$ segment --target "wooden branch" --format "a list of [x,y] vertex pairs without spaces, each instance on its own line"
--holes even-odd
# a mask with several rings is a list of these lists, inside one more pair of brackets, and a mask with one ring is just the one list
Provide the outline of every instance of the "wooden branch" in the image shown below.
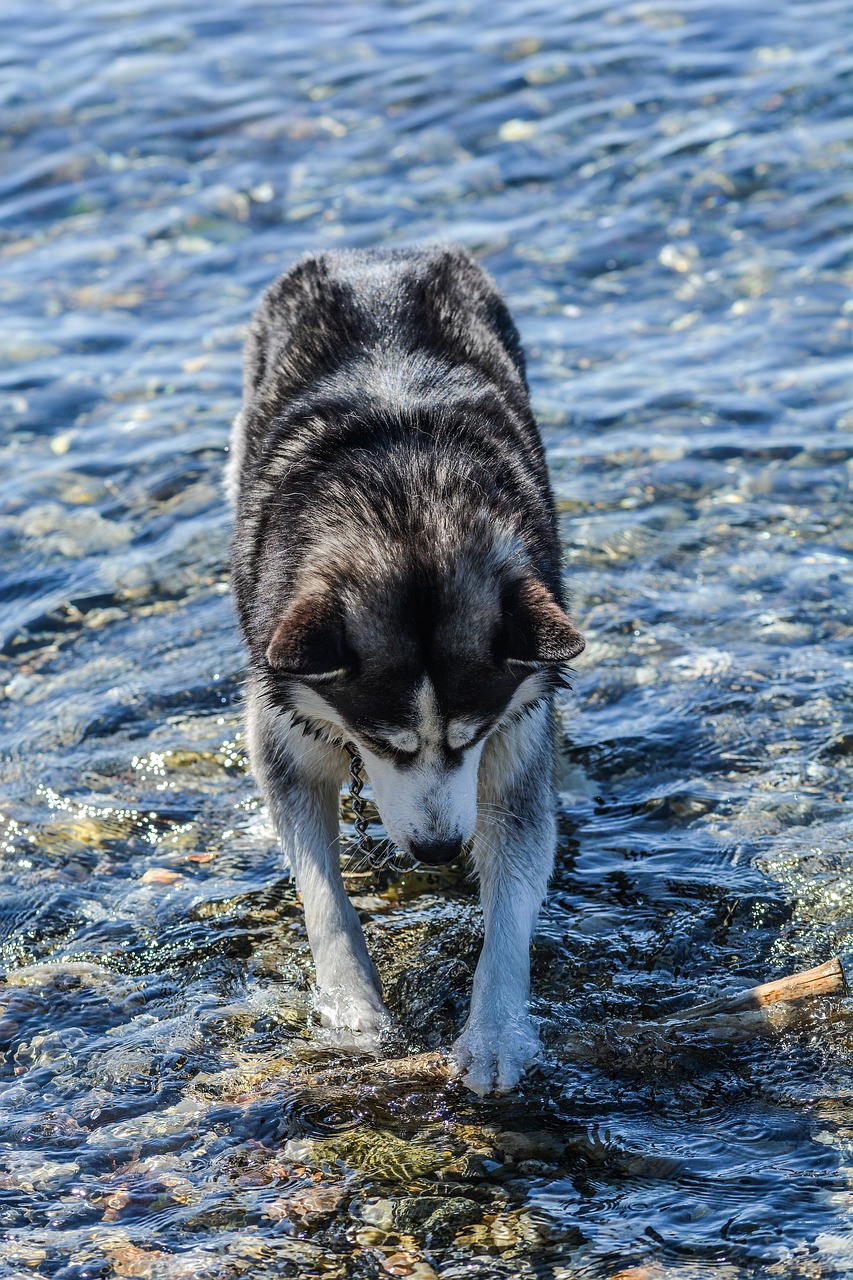
[[704,1033],[721,1040],[739,1040],[776,1032],[791,1027],[804,1020],[810,1010],[810,1003],[816,999],[847,996],[848,988],[840,959],[835,957],[823,965],[747,989],[734,995],[694,1006],[651,1025],[680,1034]]
[[840,959],[835,957],[823,965],[747,989],[743,992],[692,1007],[679,1016],[686,1018],[713,1016],[720,1013],[731,1014],[764,1007],[777,1002],[798,1002],[816,997],[843,996],[848,994],[847,985]]

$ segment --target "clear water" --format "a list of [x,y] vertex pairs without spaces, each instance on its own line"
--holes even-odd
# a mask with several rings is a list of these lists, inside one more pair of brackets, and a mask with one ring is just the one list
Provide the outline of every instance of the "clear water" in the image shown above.
[[[842,1003],[777,1039],[630,1059],[560,1051],[567,1034],[590,1044],[617,1019],[646,1017],[824,960],[853,943],[851,645],[853,12],[845,1],[541,3],[259,3],[6,0],[2,44],[0,583],[3,603],[0,744],[3,754],[0,1032],[6,1049],[0,1098],[0,1276],[428,1276],[669,1277],[849,1274],[853,1266],[853,1022]],[[294,1073],[339,1060],[312,1025],[309,959],[297,904],[245,772],[240,740],[241,653],[227,590],[227,517],[219,488],[229,423],[238,403],[241,335],[259,290],[306,247],[408,243],[425,237],[458,239],[479,253],[507,293],[530,354],[533,393],[551,457],[575,614],[590,640],[563,712],[561,857],[535,947],[535,988],[552,1064],[513,1098],[481,1102],[457,1088],[314,1089]],[[413,1049],[446,1040],[462,1013],[479,934],[475,892],[463,879],[351,877],[382,974]]]

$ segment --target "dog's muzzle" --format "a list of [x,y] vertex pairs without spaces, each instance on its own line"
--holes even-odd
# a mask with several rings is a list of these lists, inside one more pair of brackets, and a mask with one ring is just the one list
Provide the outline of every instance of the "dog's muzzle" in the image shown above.
[[423,843],[412,842],[409,846],[409,852],[417,861],[432,866],[447,864],[457,859],[462,851],[463,843],[461,837],[446,841]]

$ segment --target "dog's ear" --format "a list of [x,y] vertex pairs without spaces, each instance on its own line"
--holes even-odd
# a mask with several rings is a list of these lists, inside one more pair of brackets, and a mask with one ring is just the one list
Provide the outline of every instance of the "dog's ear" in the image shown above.
[[567,663],[581,652],[585,646],[585,641],[544,584],[532,577],[512,581],[504,590],[502,600],[503,618],[498,647],[499,655],[505,662],[532,669]]
[[274,632],[266,651],[266,658],[271,668],[282,674],[311,683],[322,683],[349,674],[355,664],[355,655],[346,642],[343,616],[340,606],[328,593],[317,593],[299,597],[290,605]]

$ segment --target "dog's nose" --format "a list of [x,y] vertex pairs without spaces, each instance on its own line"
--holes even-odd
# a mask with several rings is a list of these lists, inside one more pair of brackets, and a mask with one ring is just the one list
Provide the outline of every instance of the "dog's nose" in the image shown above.
[[460,837],[445,841],[423,842],[410,842],[409,849],[410,854],[420,862],[430,865],[436,866],[454,861],[460,855],[463,842]]

